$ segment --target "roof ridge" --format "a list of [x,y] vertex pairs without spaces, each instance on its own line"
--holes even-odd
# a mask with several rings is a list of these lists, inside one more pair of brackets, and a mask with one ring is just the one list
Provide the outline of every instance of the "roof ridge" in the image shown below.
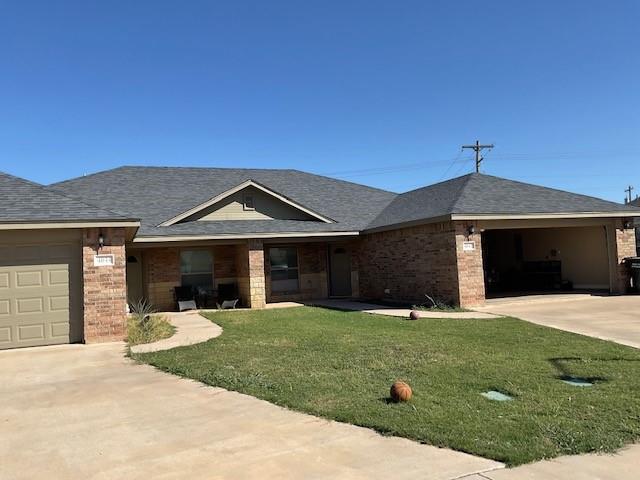
[[435,183],[426,185],[403,192],[398,195],[402,195],[433,187],[457,180],[467,177],[470,177],[477,174],[473,172],[468,174],[457,176],[459,177],[454,177],[444,180],[439,181]]
[[301,173],[305,175],[309,175],[321,178],[323,178],[342,183],[351,185],[355,185],[359,187],[377,191],[381,192],[390,193],[396,196],[400,195],[399,193],[388,190],[359,183],[347,180],[345,180],[321,174],[309,172],[303,170],[295,169],[290,169],[290,171]]
[[[472,179],[485,174],[481,174],[478,172],[474,172],[476,173],[467,174],[466,178],[467,177],[461,186],[457,194],[455,199],[449,208],[449,212],[454,212],[457,204],[459,203],[463,195],[466,188],[471,180]],[[463,178],[462,176],[458,178]]]

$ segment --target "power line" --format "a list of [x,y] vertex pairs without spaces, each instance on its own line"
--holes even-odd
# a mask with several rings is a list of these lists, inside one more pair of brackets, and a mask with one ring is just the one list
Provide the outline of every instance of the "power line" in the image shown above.
[[347,177],[376,175],[411,170],[420,169],[429,166],[444,164],[450,162],[456,163],[460,155],[459,153],[454,159],[427,161],[403,164],[393,165],[383,167],[379,167],[328,172],[322,172],[321,175],[332,176]]

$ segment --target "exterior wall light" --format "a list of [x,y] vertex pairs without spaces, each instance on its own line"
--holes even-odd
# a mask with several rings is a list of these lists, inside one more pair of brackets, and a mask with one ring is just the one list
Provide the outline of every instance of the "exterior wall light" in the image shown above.
[[623,224],[623,228],[626,229],[630,229],[632,225],[631,226],[631,222],[627,219],[628,220],[624,220]]
[[102,249],[104,246],[104,235],[100,232],[98,235],[98,249]]
[[476,230],[474,225],[470,225],[469,227],[468,225],[468,235],[470,236],[474,234],[475,234]]

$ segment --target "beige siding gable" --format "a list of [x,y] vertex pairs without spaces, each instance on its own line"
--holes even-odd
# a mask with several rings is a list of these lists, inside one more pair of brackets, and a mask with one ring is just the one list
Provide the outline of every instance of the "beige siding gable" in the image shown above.
[[[319,221],[315,218],[253,186],[249,186],[182,220],[181,222],[196,221],[246,220],[263,220],[278,219]],[[251,197],[253,201],[253,209],[244,208],[246,197]]]

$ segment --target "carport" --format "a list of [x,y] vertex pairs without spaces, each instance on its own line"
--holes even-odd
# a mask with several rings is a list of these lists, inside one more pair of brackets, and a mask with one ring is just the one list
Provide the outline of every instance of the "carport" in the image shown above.
[[624,293],[625,288],[621,262],[628,255],[625,249],[620,247],[620,232],[626,232],[623,218],[577,218],[557,219],[496,219],[477,222],[482,240],[482,259],[486,299],[533,294],[537,295],[564,292]]

